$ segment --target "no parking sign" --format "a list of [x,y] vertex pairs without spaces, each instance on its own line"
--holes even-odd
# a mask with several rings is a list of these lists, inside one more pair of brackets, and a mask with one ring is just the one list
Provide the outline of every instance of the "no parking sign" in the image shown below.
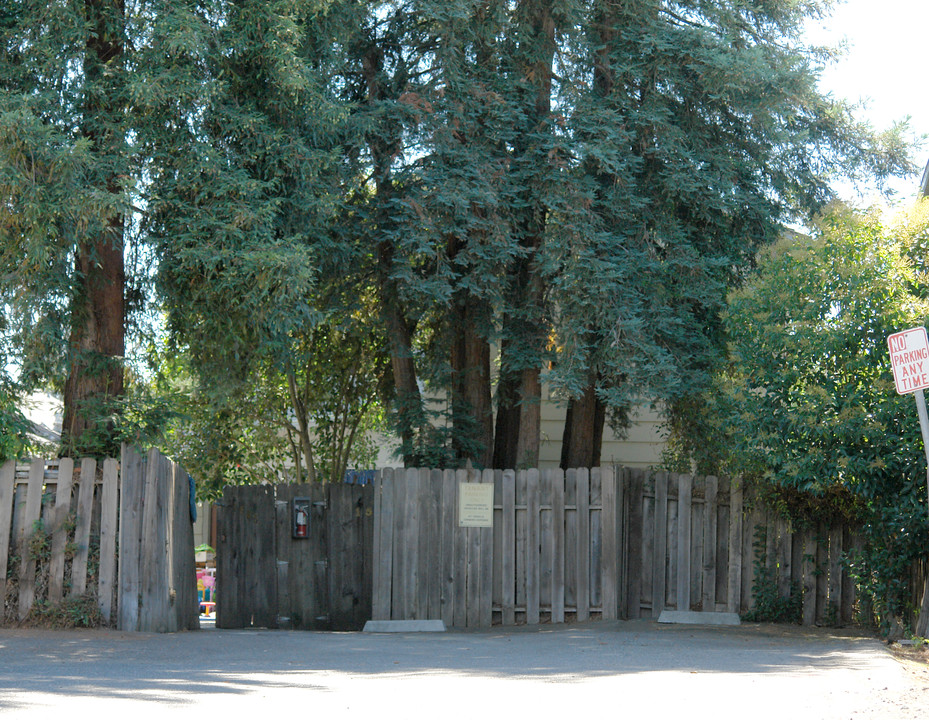
[[905,394],[929,388],[929,339],[925,327],[917,327],[890,335],[888,341],[891,363],[896,389],[899,394]]

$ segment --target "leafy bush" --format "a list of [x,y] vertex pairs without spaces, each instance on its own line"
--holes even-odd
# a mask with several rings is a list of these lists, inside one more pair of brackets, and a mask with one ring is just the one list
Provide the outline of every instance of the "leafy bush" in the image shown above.
[[692,454],[701,464],[747,477],[794,523],[841,519],[860,526],[867,542],[852,564],[860,596],[869,601],[879,621],[887,623],[911,610],[910,568],[927,546],[926,469],[915,401],[895,393],[886,344],[888,334],[925,323],[929,286],[920,264],[914,262],[929,227],[925,201],[894,227],[885,227],[877,217],[837,208],[822,219],[811,237],[788,237],[760,256],[757,276],[730,297],[727,324],[730,341],[729,364],[718,372],[712,392],[696,400],[676,419],[676,456]]

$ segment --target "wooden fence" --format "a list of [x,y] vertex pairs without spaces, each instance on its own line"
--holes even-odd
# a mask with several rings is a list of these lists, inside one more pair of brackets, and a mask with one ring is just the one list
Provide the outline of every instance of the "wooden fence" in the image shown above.
[[[481,627],[603,618],[658,616],[663,609],[746,612],[753,608],[752,586],[766,578],[782,597],[802,592],[803,623],[851,620],[854,598],[853,585],[842,567],[841,556],[855,546],[855,537],[839,528],[818,528],[795,534],[742,490],[738,481],[607,467],[566,471],[384,470],[375,478],[373,619],[441,619],[451,627]],[[459,527],[460,483],[493,484],[493,519],[491,527]],[[756,577],[756,553],[761,561],[765,578]]]
[[126,630],[163,631],[198,627],[198,615],[191,526],[181,518],[189,518],[187,475],[181,468],[153,449],[146,457],[124,446],[121,464],[118,460],[35,459],[27,463],[6,462],[0,469],[0,596],[3,600],[2,622],[18,622],[27,618],[37,602],[53,606],[68,598],[90,593],[95,597],[104,622]]
[[[373,487],[355,484],[228,486],[219,505],[217,539],[217,628],[238,628],[254,626],[274,628],[349,630],[360,629],[371,616],[373,528]],[[308,498],[310,514],[306,537],[293,538],[293,504],[295,498]]]

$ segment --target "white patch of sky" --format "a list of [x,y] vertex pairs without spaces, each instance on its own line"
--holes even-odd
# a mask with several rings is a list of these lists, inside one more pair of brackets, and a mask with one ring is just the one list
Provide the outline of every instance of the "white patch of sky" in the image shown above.
[[[860,115],[880,131],[909,116],[911,132],[917,137],[929,135],[929,96],[923,83],[926,63],[926,40],[929,23],[929,4],[921,0],[849,0],[836,4],[830,17],[809,23],[806,36],[809,43],[834,46],[845,42],[847,53],[835,63],[827,67],[821,76],[820,89],[851,101],[865,103]],[[921,174],[929,155],[929,144],[924,144],[923,149],[914,151],[913,160],[919,167],[917,175],[890,182],[899,202],[912,201],[916,195]],[[849,186],[839,189],[845,199],[860,205],[880,204],[874,194],[858,197]]]

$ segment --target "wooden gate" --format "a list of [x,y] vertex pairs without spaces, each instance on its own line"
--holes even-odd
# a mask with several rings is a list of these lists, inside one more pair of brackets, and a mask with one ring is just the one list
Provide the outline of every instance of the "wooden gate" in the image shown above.
[[[228,486],[225,490],[218,512],[217,575],[219,579],[217,598],[217,628],[255,627],[334,630],[360,629],[371,616],[373,531],[373,487],[355,484],[327,485],[294,485]],[[293,514],[295,498],[308,498],[310,513],[307,537],[293,538]]]
[[[621,618],[658,617],[663,610],[748,612],[754,608],[753,587],[766,582],[783,598],[798,597],[802,603],[802,619],[805,624],[851,621],[855,601],[854,586],[841,560],[860,541],[842,526],[792,530],[737,480],[608,467],[571,470],[380,470],[375,480],[375,547],[373,620],[442,619],[448,627],[480,627]],[[492,485],[492,521],[485,527],[464,527],[459,521],[460,484]],[[764,569],[764,576],[756,577],[756,566]]]

